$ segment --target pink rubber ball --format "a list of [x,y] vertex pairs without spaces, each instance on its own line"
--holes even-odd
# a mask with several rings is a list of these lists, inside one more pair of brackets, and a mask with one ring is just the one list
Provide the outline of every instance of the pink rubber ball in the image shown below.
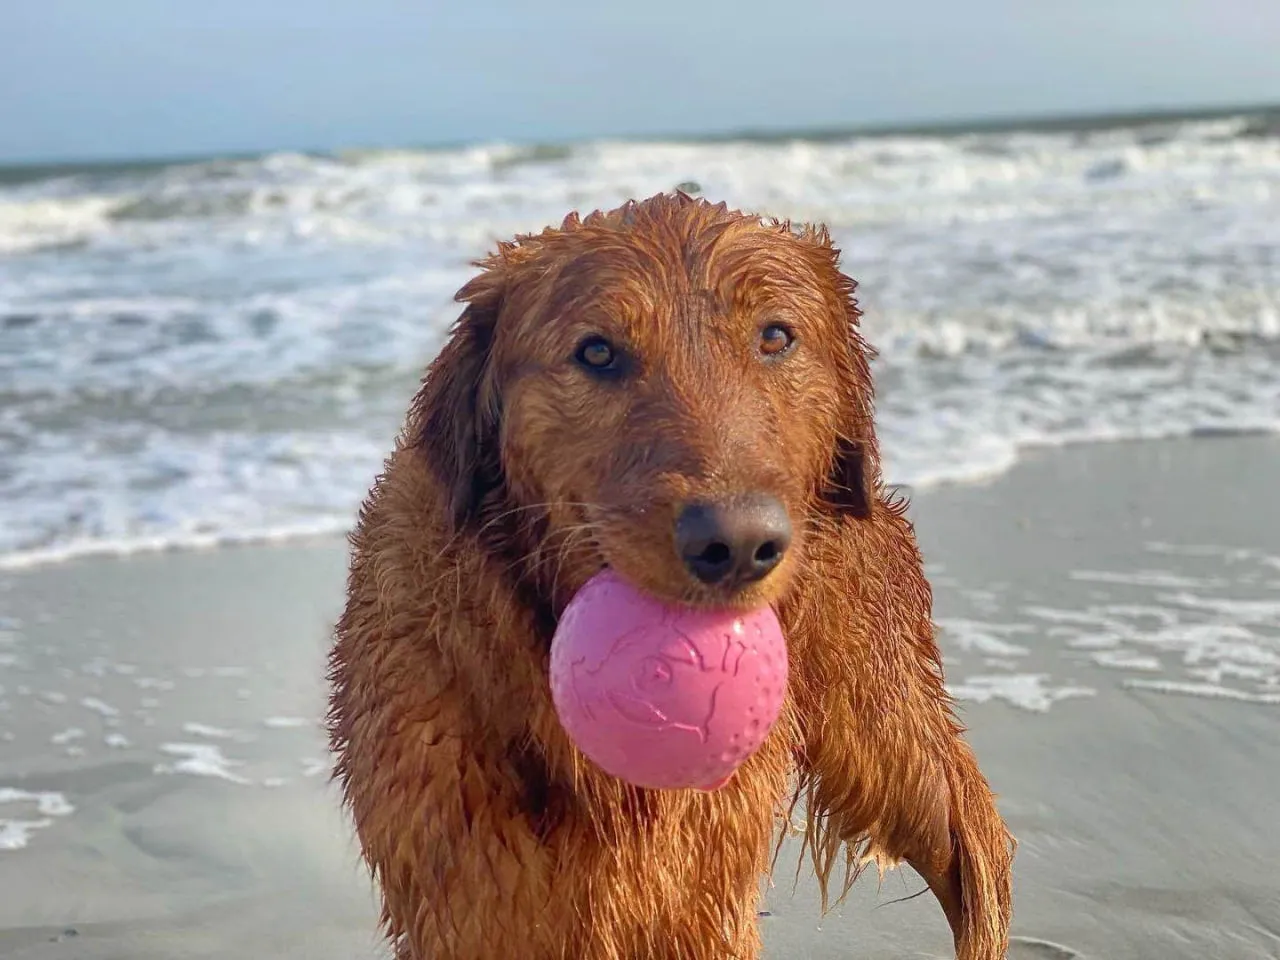
[[550,676],[553,699],[560,720],[569,737],[586,756],[606,772],[643,788],[717,790],[762,744],[780,715],[788,677],[787,649],[776,614],[767,606],[747,613],[672,607],[640,592],[608,569],[593,577],[573,598],[560,620],[551,648]]

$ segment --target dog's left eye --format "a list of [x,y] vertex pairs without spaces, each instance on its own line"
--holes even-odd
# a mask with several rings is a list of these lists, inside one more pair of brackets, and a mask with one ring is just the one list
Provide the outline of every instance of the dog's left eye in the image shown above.
[[767,357],[776,357],[786,353],[793,346],[795,338],[793,333],[786,326],[779,324],[771,324],[761,329],[758,347],[760,353]]
[[617,353],[612,345],[602,337],[592,335],[580,343],[575,354],[575,358],[578,363],[594,371],[609,371],[615,369],[617,365]]

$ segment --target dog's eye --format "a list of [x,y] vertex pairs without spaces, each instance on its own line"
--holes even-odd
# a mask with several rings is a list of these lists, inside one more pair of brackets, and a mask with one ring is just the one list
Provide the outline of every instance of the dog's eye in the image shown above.
[[587,337],[579,346],[575,355],[577,362],[593,371],[607,371],[615,369],[617,364],[617,354],[613,346],[604,338],[597,336]]
[[794,343],[794,335],[787,327],[780,324],[770,324],[761,330],[758,348],[761,354],[767,357],[776,357],[786,353]]

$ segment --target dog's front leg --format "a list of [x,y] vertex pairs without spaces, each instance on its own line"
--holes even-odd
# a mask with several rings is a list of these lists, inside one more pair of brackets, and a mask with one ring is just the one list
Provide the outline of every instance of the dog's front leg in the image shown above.
[[1011,912],[1011,870],[1014,845],[946,695],[930,614],[931,597],[908,526],[898,517],[878,516],[828,554],[801,609],[793,612],[793,694],[801,729],[800,773],[808,819],[808,842],[826,898],[827,882],[841,848],[846,852],[845,866],[855,874],[861,858],[875,858],[883,865],[906,861],[925,879],[947,915],[959,960],[1000,960],[1006,953]]
[[991,791],[959,729],[942,702],[929,697],[889,706],[877,702],[877,692],[855,681],[832,685],[805,733],[801,768],[808,806],[811,850],[824,887],[838,850],[845,848],[851,868],[855,857],[872,857],[883,865],[906,861],[923,877],[942,906],[951,927],[959,960],[997,960],[1005,956],[1011,910],[1011,867],[1013,843],[998,812]]

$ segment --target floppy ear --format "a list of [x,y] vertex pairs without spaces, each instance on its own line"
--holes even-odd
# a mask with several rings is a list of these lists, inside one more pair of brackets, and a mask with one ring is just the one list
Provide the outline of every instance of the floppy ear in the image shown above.
[[871,514],[876,495],[875,471],[863,442],[842,439],[837,444],[836,460],[831,485],[832,494],[829,499],[837,508],[863,519]]
[[454,298],[468,304],[452,330],[450,338],[430,367],[415,402],[416,423],[412,428],[414,442],[445,492],[450,522],[456,532],[475,520],[486,495],[502,484],[499,445],[500,403],[490,383],[489,357],[501,303],[501,281],[492,268],[465,285]]
[[834,293],[844,320],[843,327],[846,331],[846,350],[840,364],[843,415],[830,478],[828,500],[836,508],[857,517],[868,517],[872,512],[882,484],[880,456],[873,415],[874,390],[869,366],[875,352],[863,339],[859,330],[860,312],[856,298],[857,283],[839,268],[840,251],[833,246],[825,227],[808,232],[808,239],[824,251],[833,280]]

